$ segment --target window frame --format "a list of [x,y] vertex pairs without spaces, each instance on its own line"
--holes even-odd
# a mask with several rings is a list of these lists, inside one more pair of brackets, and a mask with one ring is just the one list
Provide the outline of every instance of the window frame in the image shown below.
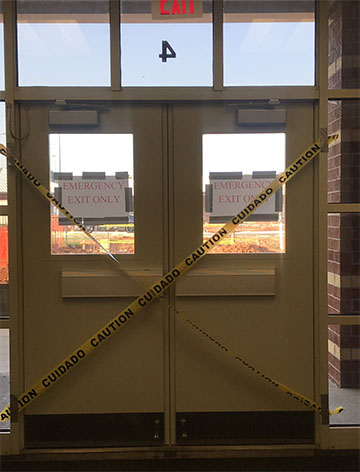
[[[227,101],[242,102],[261,101],[268,103],[269,97],[281,100],[290,100],[314,103],[317,126],[313,133],[323,137],[321,157],[315,163],[315,222],[314,231],[315,253],[315,294],[314,303],[317,316],[315,322],[315,399],[327,406],[328,384],[327,359],[327,328],[329,324],[360,324],[360,317],[328,317],[327,308],[327,213],[360,211],[359,204],[327,204],[327,149],[326,140],[328,124],[328,99],[360,99],[360,89],[328,89],[328,2],[316,0],[315,31],[316,57],[314,86],[223,87],[223,45],[222,0],[216,0],[213,4],[213,87],[130,88],[121,89],[120,52],[120,0],[113,0],[110,5],[111,87],[18,87],[17,79],[16,14],[15,1],[3,1],[5,58],[5,90],[0,92],[0,100],[6,103],[8,129],[15,133],[7,136],[7,147],[14,152],[21,150],[18,138],[21,132],[18,104],[33,100],[46,102],[51,100],[63,102],[72,100],[94,102],[100,100],[149,102],[154,101]],[[0,214],[9,216],[9,238],[10,242],[9,267],[11,279],[9,293],[11,320],[0,320],[0,328],[10,329],[11,341],[11,393],[22,392],[23,380],[20,367],[23,356],[22,343],[22,256],[18,249],[22,245],[21,226],[21,212],[16,203],[21,195],[21,179],[11,170],[8,177],[8,206],[0,207]],[[316,439],[321,449],[358,449],[360,428],[330,427],[326,412],[316,430]],[[21,418],[19,422],[13,421],[10,434],[1,436],[2,453],[19,454],[23,447],[23,424]]]

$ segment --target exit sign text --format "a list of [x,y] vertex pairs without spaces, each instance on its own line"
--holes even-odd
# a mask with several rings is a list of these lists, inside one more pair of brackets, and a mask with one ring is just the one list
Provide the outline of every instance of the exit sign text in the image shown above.
[[202,0],[152,0],[151,4],[152,10],[152,19],[165,19],[189,18],[202,17],[203,14],[202,9]]

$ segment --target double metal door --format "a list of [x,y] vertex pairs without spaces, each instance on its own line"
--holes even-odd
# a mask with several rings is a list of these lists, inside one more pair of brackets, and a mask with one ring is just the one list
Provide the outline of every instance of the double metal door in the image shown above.
[[[306,442],[314,442],[314,414],[229,356],[226,350],[240,356],[269,376],[312,398],[315,394],[313,378],[313,170],[310,164],[288,186],[275,230],[261,227],[261,221],[273,222],[270,217],[254,220],[257,226],[236,234],[220,252],[209,254],[164,294],[164,300],[150,303],[122,330],[106,342],[92,357],[70,371],[25,410],[25,447],[140,446]],[[61,190],[66,202],[103,246],[117,258],[117,264],[61,218],[25,180],[22,184],[24,295],[24,387],[31,385],[47,372],[53,372],[59,362],[130,303],[138,295],[198,247],[223,220],[212,215],[204,184],[208,175],[222,182],[225,189],[237,179],[255,182],[255,174],[246,177],[242,167],[250,168],[254,150],[270,135],[282,134],[287,166],[313,141],[312,108],[306,105],[285,105],[286,119],[281,130],[273,126],[241,124],[236,118],[238,110],[223,104],[89,104],[92,118],[71,114],[75,110],[60,110],[44,104],[31,106],[21,117],[30,120],[30,134],[21,147],[22,162],[42,182]],[[104,188],[119,185],[121,178],[127,190],[121,194],[125,215],[123,219],[103,208],[94,217],[84,213],[102,197],[107,209],[120,197],[104,192]],[[231,169],[221,165],[234,150],[233,138],[241,138],[252,135],[252,146],[238,148],[238,161],[233,161]],[[267,242],[277,230],[282,238],[275,249],[269,244],[242,244],[242,238],[258,237],[268,230]],[[218,194],[219,201],[235,200],[232,192]],[[218,138],[218,155],[210,157],[212,145]],[[198,328],[183,319],[190,319]]]

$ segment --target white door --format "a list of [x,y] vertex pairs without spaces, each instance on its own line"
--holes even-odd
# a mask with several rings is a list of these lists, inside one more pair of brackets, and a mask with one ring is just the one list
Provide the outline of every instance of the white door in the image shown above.
[[[177,285],[173,300],[178,310],[207,334],[202,333],[174,314],[174,398],[176,406],[176,439],[181,444],[314,442],[314,413],[271,384],[269,377],[310,398],[314,398],[313,341],[313,166],[309,165],[289,183],[283,196],[271,208],[258,210],[253,216],[253,220],[240,225],[230,237],[199,262]],[[282,119],[274,119],[274,110],[263,110],[255,107],[218,104],[198,105],[175,105],[171,116],[174,133],[173,196],[174,203],[172,263],[176,263],[196,248],[226,221],[245,207],[249,201],[261,192],[261,182],[270,182],[273,175],[291,164],[313,141],[312,107],[282,104],[275,111]],[[235,359],[237,355],[265,374],[265,380]],[[213,194],[203,196],[208,181]],[[196,260],[197,252],[190,261]]]
[[[22,162],[35,176],[63,197],[62,203],[85,224],[93,236],[117,258],[117,264],[79,231],[69,224],[26,182],[22,181],[24,277],[24,330],[25,388],[49,372],[49,390],[25,409],[25,447],[70,446],[196,444],[314,442],[314,413],[253,373],[228,355],[227,348],[270,377],[313,399],[313,165],[309,165],[287,186],[285,194],[251,221],[238,228],[214,254],[210,254],[165,293],[166,303],[155,301],[118,333],[106,341],[99,351],[65,376],[55,373],[60,361],[106,324],[148,286],[194,250],[219,227],[236,205],[239,212],[256,189],[292,162],[313,142],[312,107],[284,104],[279,111],[283,119],[276,123],[263,121],[248,110],[223,104],[123,105],[105,104],[86,108],[91,114],[78,118],[45,105],[30,106],[30,135],[22,147]],[[190,318],[199,330],[181,318]]]

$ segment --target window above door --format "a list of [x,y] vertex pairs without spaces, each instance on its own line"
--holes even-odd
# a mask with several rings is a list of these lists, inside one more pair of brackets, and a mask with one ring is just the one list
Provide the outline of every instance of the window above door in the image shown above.
[[212,87],[215,83],[214,75],[224,70],[223,86],[314,86],[315,35],[314,1],[297,2],[279,1],[274,2],[224,1],[222,7],[215,9],[212,0],[131,0],[84,2],[79,1],[35,2],[28,0],[17,0],[17,39],[18,83],[20,87],[40,86],[63,87],[115,87],[111,82],[111,76],[121,77],[120,87]]

